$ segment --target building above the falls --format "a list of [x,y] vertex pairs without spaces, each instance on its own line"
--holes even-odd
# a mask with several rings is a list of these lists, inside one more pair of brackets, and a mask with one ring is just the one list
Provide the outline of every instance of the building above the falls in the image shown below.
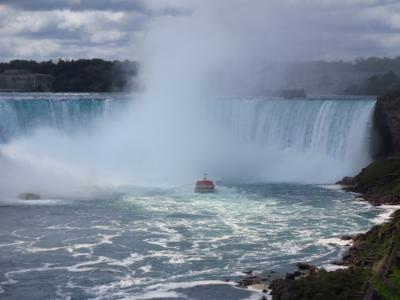
[[22,69],[5,69],[4,73],[0,73],[0,91],[16,91],[20,92],[39,91],[45,92],[47,91],[51,91],[54,79],[52,75],[36,73],[32,73],[32,70]]

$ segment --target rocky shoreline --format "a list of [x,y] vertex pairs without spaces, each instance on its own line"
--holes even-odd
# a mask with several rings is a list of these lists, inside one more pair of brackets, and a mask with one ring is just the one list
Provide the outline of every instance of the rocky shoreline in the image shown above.
[[[381,225],[375,225],[365,233],[343,237],[344,239],[351,240],[353,244],[339,261],[333,263],[348,268],[329,272],[319,269],[309,276],[295,280],[288,278],[272,281],[272,299],[277,300],[316,299],[362,299],[366,300],[393,299],[400,299],[400,209],[393,213],[388,221]],[[389,158],[373,162],[353,178],[346,177],[340,183],[344,190],[361,194],[360,201],[366,201],[373,205],[400,205],[400,159]]]

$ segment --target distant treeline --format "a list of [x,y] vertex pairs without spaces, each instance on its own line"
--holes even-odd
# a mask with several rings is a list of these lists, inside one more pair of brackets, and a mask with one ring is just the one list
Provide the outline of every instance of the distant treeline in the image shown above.
[[291,70],[295,71],[297,67],[299,69],[306,71],[314,71],[318,70],[319,72],[330,73],[338,72],[345,73],[353,72],[368,73],[381,73],[386,72],[391,70],[396,71],[400,71],[400,56],[395,58],[381,57],[358,58],[352,61],[326,61],[322,60],[302,62],[293,64]]
[[321,94],[342,94],[365,95],[381,95],[388,92],[400,90],[400,84],[399,80],[400,74],[400,57],[392,58],[382,57],[384,58],[374,57],[357,59],[353,61],[315,61],[296,63],[290,65],[287,70],[286,77],[286,83],[289,88],[304,88],[308,93]]
[[400,91],[400,78],[394,71],[390,71],[382,75],[374,75],[367,79],[361,84],[350,84],[341,94],[360,95],[377,95],[375,96],[383,95],[389,93]]
[[[287,69],[285,81],[281,87],[285,90],[304,90],[309,94],[341,94],[364,95],[380,95],[394,91],[400,91],[400,57],[392,58],[385,58],[372,57],[364,59],[357,59],[353,61],[314,61],[295,63],[290,64]],[[9,69],[30,70],[34,73],[48,74],[54,77],[51,91],[58,92],[109,92],[122,91],[130,89],[137,89],[136,79],[139,71],[139,63],[134,61],[108,61],[100,59],[61,60],[55,61],[48,61],[38,62],[30,60],[15,60],[5,63],[0,63],[0,74]]]
[[134,79],[138,73],[138,63],[133,61],[108,61],[100,59],[91,59],[63,60],[61,59],[56,62],[52,61],[48,61],[38,62],[30,60],[15,60],[5,63],[0,63],[0,73],[7,69],[30,70],[34,73],[48,74],[54,76],[52,91],[57,92],[106,92],[123,91],[131,88],[135,88]]

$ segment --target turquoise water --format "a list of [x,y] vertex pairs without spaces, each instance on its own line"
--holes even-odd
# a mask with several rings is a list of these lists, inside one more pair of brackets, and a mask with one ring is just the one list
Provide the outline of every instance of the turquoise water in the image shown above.
[[[24,134],[28,134],[37,128],[49,126],[55,128],[71,131],[78,129],[89,128],[94,126],[99,119],[107,119],[124,109],[131,98],[129,95],[101,94],[65,94],[43,93],[0,93],[0,141],[7,141],[11,138]],[[119,102],[115,102],[116,98]]]

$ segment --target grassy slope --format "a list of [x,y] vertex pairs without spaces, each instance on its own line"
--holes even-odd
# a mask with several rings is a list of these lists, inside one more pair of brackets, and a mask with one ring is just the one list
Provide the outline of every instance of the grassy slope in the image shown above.
[[376,197],[384,196],[385,197],[389,197],[391,196],[396,197],[400,196],[400,159],[386,159],[384,160],[379,160],[374,162],[364,169],[362,171],[356,178],[357,186],[354,190],[359,192],[364,193],[370,194]]

